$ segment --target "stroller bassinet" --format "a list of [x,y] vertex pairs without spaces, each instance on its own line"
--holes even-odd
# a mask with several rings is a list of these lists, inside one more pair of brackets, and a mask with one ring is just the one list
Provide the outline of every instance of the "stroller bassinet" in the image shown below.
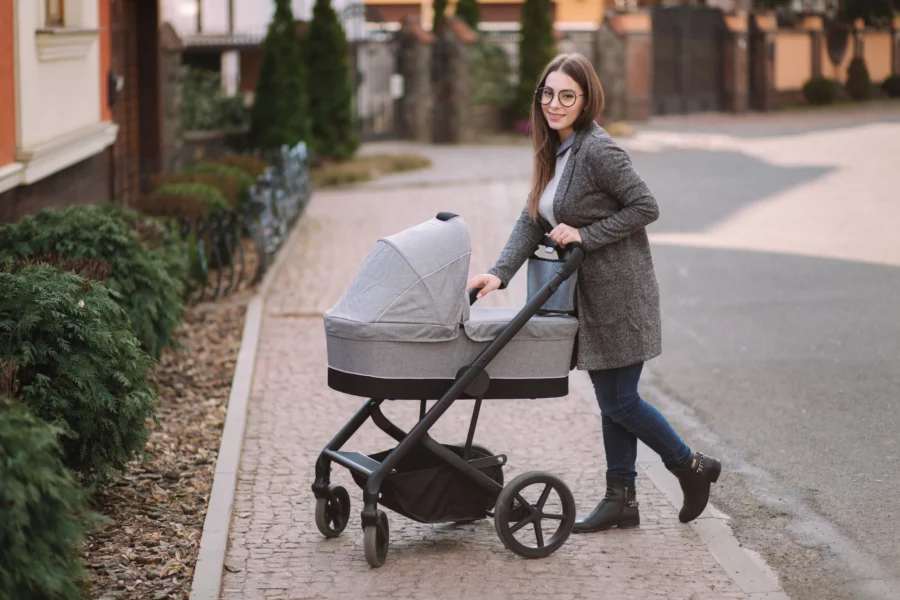
[[[325,314],[329,387],[356,396],[392,399],[439,399],[457,376],[459,368],[470,363],[516,316],[520,309],[470,306],[465,293],[471,247],[465,222],[459,217],[443,220],[436,218],[378,241],[340,301]],[[490,383],[484,399],[561,397],[567,394],[572,351],[578,324],[573,316],[533,316],[487,367]]]
[[[370,398],[326,446],[316,462],[316,526],[326,538],[340,535],[349,521],[350,503],[348,491],[329,482],[332,461],[347,467],[363,491],[362,518],[366,561],[375,568],[385,561],[389,539],[388,520],[380,505],[420,522],[470,521],[492,516],[499,536],[505,546],[519,555],[534,558],[549,556],[566,541],[575,523],[574,496],[560,479],[543,472],[524,473],[504,486],[502,468],[507,459],[472,443],[482,399],[559,397],[566,394],[577,320],[569,316],[538,316],[538,311],[576,270],[585,252],[575,243],[561,269],[521,309],[469,307],[475,300],[475,293],[465,294],[471,249],[466,224],[457,215],[442,212],[437,217],[377,242],[339,302],[325,314],[329,386],[341,392]],[[465,444],[440,444],[429,436],[429,430],[456,399],[475,398],[473,414]],[[399,443],[393,449],[368,455],[340,450],[368,419]],[[384,400],[420,400],[419,420],[408,434],[388,420],[380,408]],[[529,546],[514,535],[526,526],[534,528],[536,546]],[[525,499],[523,489],[539,485],[543,490],[535,503]],[[544,506],[554,490],[562,507],[556,513]],[[545,541],[541,523],[548,520],[559,525]],[[438,401],[426,411],[429,398]]]

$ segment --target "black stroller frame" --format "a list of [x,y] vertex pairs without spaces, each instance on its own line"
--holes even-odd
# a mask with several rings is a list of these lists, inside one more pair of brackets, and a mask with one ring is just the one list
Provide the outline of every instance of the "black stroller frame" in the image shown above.
[[[472,444],[483,397],[491,383],[486,367],[538,311],[564,281],[575,273],[586,255],[581,244],[572,242],[565,250],[568,256],[556,273],[517,314],[471,364],[460,369],[448,390],[427,410],[427,399],[420,400],[419,420],[407,433],[388,419],[380,408],[385,399],[370,398],[323,449],[315,465],[315,482],[311,487],[316,499],[316,524],[325,537],[338,537],[348,523],[350,510],[349,495],[343,487],[330,485],[332,462],[345,466],[363,486],[364,507],[360,515],[365,537],[364,549],[367,561],[374,568],[384,564],[389,543],[389,532],[386,514],[378,508],[385,480],[412,451],[422,448],[466,477],[488,493],[488,501],[481,515],[463,521],[493,516],[498,535],[508,549],[526,558],[547,557],[564,544],[574,528],[575,505],[572,493],[561,480],[551,474],[540,472],[525,473],[506,484],[484,472],[492,467],[497,471],[506,463],[506,455],[492,455],[486,450]],[[455,401],[464,397],[476,399],[465,445],[459,453],[431,438],[429,431]],[[358,452],[349,452],[340,450],[368,419],[399,443],[380,461]],[[534,527],[537,546],[531,547],[517,540],[512,534],[529,525]],[[544,513],[545,504],[552,490],[557,492],[563,507],[562,514]],[[532,504],[522,496],[522,490],[534,484],[543,484],[544,488],[538,501]],[[545,544],[540,522],[545,519],[561,522],[555,533]],[[478,290],[469,293],[469,304],[474,304]]]

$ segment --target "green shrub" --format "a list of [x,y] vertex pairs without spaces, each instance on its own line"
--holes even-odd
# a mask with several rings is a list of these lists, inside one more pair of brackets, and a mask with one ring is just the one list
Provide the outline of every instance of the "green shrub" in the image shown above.
[[111,469],[120,469],[143,448],[148,437],[147,418],[155,418],[155,395],[147,379],[154,362],[142,349],[129,327],[126,315],[105,286],[48,266],[23,265],[7,262],[0,273],[0,360],[18,366],[19,394],[35,415],[60,429],[65,465],[86,475],[104,475]]
[[148,353],[155,358],[159,357],[163,348],[169,345],[174,331],[180,321],[182,310],[183,282],[168,272],[166,263],[143,244],[137,235],[99,205],[72,207],[64,210],[48,209],[25,217],[17,223],[0,227],[0,258],[5,254],[15,258],[27,258],[39,253],[55,253],[67,258],[77,259],[88,258],[105,260],[111,266],[107,284],[127,314],[134,332]]
[[892,75],[883,82],[881,87],[883,92],[891,98],[896,98],[900,97],[900,75]]
[[246,121],[246,109],[241,95],[227,96],[222,87],[220,75],[213,71],[185,66],[180,71],[182,128],[187,131],[231,129],[243,126]]
[[353,97],[352,79],[349,70],[349,50],[345,33],[330,0],[316,0],[305,44],[305,59],[309,75],[309,104],[311,119],[311,150],[318,156],[344,160],[352,157],[359,147],[360,140],[354,125],[352,105]]
[[178,172],[176,173],[162,173],[151,176],[149,180],[149,187],[152,192],[165,185],[187,183],[200,183],[214,187],[222,194],[229,206],[236,206],[240,200],[241,184],[235,176],[222,173],[196,173]]
[[848,93],[853,100],[866,100],[872,97],[872,84],[866,64],[862,57],[855,57],[851,62],[848,68],[848,76],[845,86]]
[[515,92],[515,87],[505,74],[510,72],[511,68],[508,54],[504,48],[485,37],[480,37],[471,47],[470,71],[472,91],[472,105],[477,106],[488,106],[500,108],[507,108]]
[[805,98],[810,104],[819,105],[825,105],[834,103],[838,97],[840,90],[840,86],[838,82],[832,79],[821,77],[816,77],[807,81],[802,90]]
[[30,414],[25,406],[0,397],[0,505],[3,517],[0,521],[0,600],[80,600],[86,598],[84,576],[77,549],[86,528],[93,520],[88,508],[84,493],[60,461],[59,446],[54,428]]
[[292,147],[301,141],[308,141],[310,137],[310,121],[308,99],[308,74],[303,57],[290,0],[275,0],[275,10],[263,44],[263,58],[250,119],[250,137],[255,147],[263,149],[276,149],[285,144]]
[[168,227],[164,223],[157,219],[149,217],[135,210],[117,205],[100,205],[104,211],[116,218],[136,233],[146,247],[160,258],[167,273],[173,277],[186,283],[188,279],[188,269],[184,245],[179,232]]
[[231,167],[235,167],[240,169],[249,175],[255,180],[264,174],[270,164],[264,159],[254,156],[243,154],[227,154],[215,159],[215,162]]
[[226,199],[218,189],[210,185],[202,183],[173,183],[166,184],[156,189],[150,196],[155,198],[168,196],[181,197],[190,197],[202,201],[208,212],[227,211],[230,207]]
[[473,30],[477,30],[480,19],[480,9],[477,0],[459,0],[456,7],[455,15],[460,18],[470,26]]
[[256,178],[250,175],[240,168],[223,164],[212,162],[204,162],[183,170],[186,173],[196,173],[203,174],[210,173],[223,175],[227,175],[236,179],[239,185],[239,192],[238,196],[239,202],[245,202],[250,200],[251,189],[256,182]]

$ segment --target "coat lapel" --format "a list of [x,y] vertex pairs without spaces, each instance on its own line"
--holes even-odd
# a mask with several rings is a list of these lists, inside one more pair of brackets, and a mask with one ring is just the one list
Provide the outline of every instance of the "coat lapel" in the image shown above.
[[596,124],[592,124],[577,132],[575,141],[571,149],[568,151],[570,154],[555,194],[553,204],[554,217],[558,223],[561,223],[560,216],[560,208],[565,200],[578,157],[578,151],[585,138]]

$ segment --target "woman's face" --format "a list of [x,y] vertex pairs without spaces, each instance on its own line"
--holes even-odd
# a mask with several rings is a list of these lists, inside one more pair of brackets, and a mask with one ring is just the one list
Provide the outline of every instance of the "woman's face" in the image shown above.
[[574,131],[573,125],[582,112],[585,104],[583,89],[568,75],[560,71],[553,71],[547,76],[544,86],[538,93],[538,98],[541,103],[544,116],[552,130],[556,130],[560,136],[561,141],[567,139]]

